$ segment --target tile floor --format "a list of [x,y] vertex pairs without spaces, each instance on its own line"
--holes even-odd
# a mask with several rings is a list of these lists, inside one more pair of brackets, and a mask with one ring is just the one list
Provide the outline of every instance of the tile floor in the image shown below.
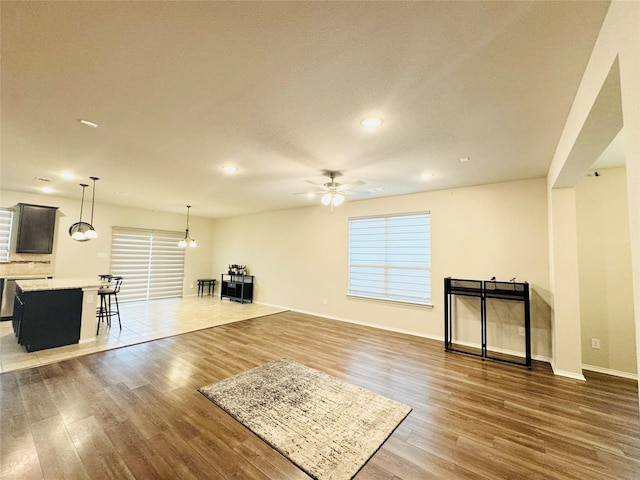
[[285,311],[278,308],[254,303],[250,304],[242,304],[213,296],[204,296],[125,303],[121,305],[122,331],[118,327],[117,318],[113,319],[111,328],[101,326],[99,334],[94,341],[28,353],[17,342],[13,332],[11,320],[0,322],[0,373],[33,367],[51,363],[74,357],[144,342],[210,327]]

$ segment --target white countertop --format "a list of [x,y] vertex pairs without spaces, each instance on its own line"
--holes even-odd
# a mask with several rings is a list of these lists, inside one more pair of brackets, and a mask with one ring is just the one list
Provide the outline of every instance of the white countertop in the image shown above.
[[5,280],[17,280],[24,279],[22,280],[31,279],[44,279],[50,277],[52,277],[52,274],[32,274],[30,275],[0,275],[0,278],[2,278]]
[[21,280],[16,280],[16,284],[23,292],[32,291],[55,290],[86,288],[98,288],[108,284],[108,282],[103,281],[96,277],[90,277],[88,278],[61,278],[43,279]]

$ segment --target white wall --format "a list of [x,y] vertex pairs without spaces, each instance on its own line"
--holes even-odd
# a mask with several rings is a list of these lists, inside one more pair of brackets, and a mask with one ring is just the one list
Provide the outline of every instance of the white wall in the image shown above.
[[[361,201],[348,201],[331,213],[327,207],[319,206],[216,220],[214,230],[214,270],[225,272],[229,264],[246,264],[256,277],[256,301],[313,313],[436,338],[443,338],[443,279],[448,276],[463,278],[489,279],[493,276],[506,281],[514,277],[531,284],[533,300],[533,354],[545,358],[550,358],[550,329],[546,185],[544,179],[529,180]],[[431,211],[432,231],[432,308],[347,297],[348,275],[348,217],[400,213]]]
[[[586,368],[617,373],[633,374],[637,373],[630,244],[625,167],[600,170],[600,176],[586,176],[576,187],[580,301],[582,348],[582,362]],[[600,339],[601,349],[594,349],[591,345],[591,338]]]
[[[10,208],[20,202],[41,205],[59,207],[57,218],[51,272],[57,278],[90,277],[109,272],[112,226],[179,231],[183,232],[186,225],[186,210],[184,215],[158,212],[147,210],[109,205],[96,202],[94,217],[94,226],[99,234],[99,238],[85,242],[73,241],[68,234],[69,227],[78,220],[80,205],[80,201],[47,195],[40,195],[2,190],[0,194],[0,207]],[[190,232],[198,241],[200,247],[193,249],[187,248],[185,263],[185,272],[184,295],[191,295],[197,291],[190,288],[197,278],[209,277],[212,273],[211,268],[211,256],[214,249],[212,241],[212,221],[191,215],[190,220]],[[28,260],[28,256],[22,254],[21,258]],[[24,274],[31,274],[28,269]]]

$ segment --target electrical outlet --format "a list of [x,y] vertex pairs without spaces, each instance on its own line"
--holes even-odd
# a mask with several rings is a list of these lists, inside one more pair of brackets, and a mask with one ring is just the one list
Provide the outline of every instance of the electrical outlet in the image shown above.
[[591,341],[591,347],[594,349],[600,349],[601,347],[600,343],[600,339],[596,338],[592,338]]
[[190,289],[194,289],[194,284],[190,284]]
[[525,328],[523,327],[518,327],[518,332],[519,336],[525,336]]
[[92,295],[87,295],[86,300],[87,303],[93,303],[94,301],[94,296]]
[[327,299],[323,299],[323,304],[326,305],[327,305],[328,302]]

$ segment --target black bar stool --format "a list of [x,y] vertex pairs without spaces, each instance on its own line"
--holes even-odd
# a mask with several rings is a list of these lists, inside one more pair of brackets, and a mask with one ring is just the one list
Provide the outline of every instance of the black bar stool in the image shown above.
[[[101,279],[110,281],[111,285],[100,288],[97,292],[100,298],[100,306],[98,310],[98,322],[96,336],[99,333],[100,323],[106,319],[108,327],[111,327],[111,317],[117,314],[120,330],[122,329],[117,294],[119,293],[123,279],[123,276],[100,275]],[[115,311],[112,307],[112,297],[115,302]]]

